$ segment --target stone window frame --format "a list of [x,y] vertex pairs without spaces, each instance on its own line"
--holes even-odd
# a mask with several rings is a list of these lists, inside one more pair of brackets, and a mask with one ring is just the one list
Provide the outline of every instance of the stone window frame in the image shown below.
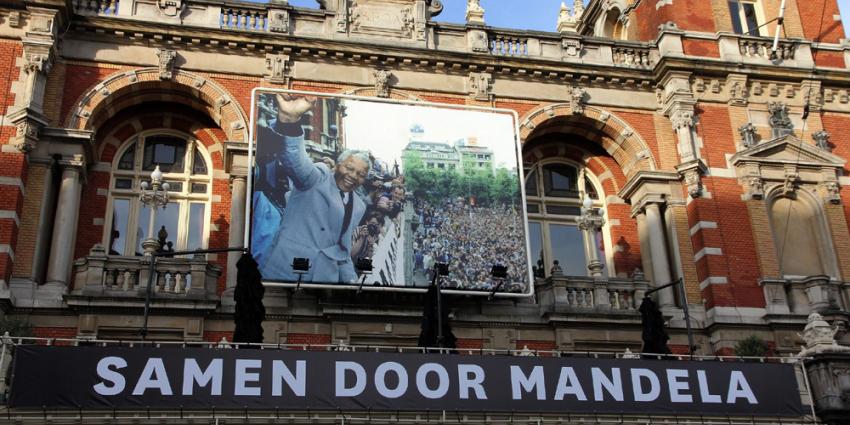
[[[168,182],[181,182],[183,187],[178,191],[173,189],[169,191],[169,205],[177,203],[180,207],[178,215],[178,235],[169,235],[168,240],[174,241],[173,250],[185,250],[188,243],[190,223],[190,204],[204,204],[203,228],[201,232],[201,246],[196,249],[207,249],[211,227],[213,187],[213,162],[210,154],[202,142],[189,133],[167,128],[158,128],[139,131],[123,141],[118,148],[111,164],[107,203],[102,240],[108,254],[112,253],[111,238],[114,207],[115,200],[129,200],[129,212],[125,231],[124,252],[116,255],[133,256],[133,246],[140,252],[138,236],[127,230],[141,226],[146,231],[148,223],[139,223],[142,208],[139,198],[141,181],[149,181],[151,170],[143,170],[144,143],[137,143],[153,136],[171,136],[186,140],[187,148],[184,154],[184,171],[179,173],[171,172],[163,172],[163,181]],[[136,151],[132,170],[123,170],[117,169],[122,157],[132,145]],[[192,174],[194,154],[197,150],[206,164],[206,174]],[[117,179],[131,179],[133,185],[127,189],[116,189]],[[202,193],[192,193],[192,183],[206,184],[206,191]],[[154,229],[154,238],[158,230]]]
[[[546,212],[547,205],[581,207],[583,197],[586,192],[585,181],[590,181],[597,193],[598,199],[593,200],[593,207],[606,212],[604,216],[605,222],[601,229],[603,243],[605,248],[604,257],[599,256],[605,265],[604,275],[611,277],[616,277],[616,271],[614,263],[614,245],[611,238],[610,219],[607,214],[607,201],[604,188],[597,176],[585,164],[565,158],[545,158],[524,166],[523,191],[526,186],[528,177],[533,173],[537,179],[538,189],[542,194],[543,186],[542,167],[547,165],[560,164],[572,166],[577,169],[579,197],[575,198],[538,196],[525,192],[525,204],[536,204],[540,206],[539,213],[528,213],[527,219],[529,223],[533,222],[541,224],[541,239],[544,255],[544,267],[546,276],[550,275],[552,255],[550,232],[548,228],[549,224],[562,224],[577,226],[576,220],[578,216],[569,215],[551,214]],[[583,274],[579,275],[570,270],[564,270],[564,274],[570,276],[591,276],[590,270],[586,266]],[[537,260],[537,253],[531,252],[531,260],[534,266]]]
[[810,278],[811,276],[788,275],[783,273],[783,254],[779,251],[778,241],[784,236],[776,234],[776,228],[772,216],[772,208],[776,201],[783,198],[801,202],[807,207],[812,209],[812,216],[815,220],[816,231],[815,235],[817,244],[818,254],[824,274],[834,280],[840,279],[840,271],[835,253],[831,232],[829,227],[823,205],[818,201],[819,197],[816,192],[812,192],[805,186],[799,188],[789,197],[785,192],[783,184],[776,184],[768,190],[764,199],[768,221],[776,249],[776,258],[781,279],[798,280]]

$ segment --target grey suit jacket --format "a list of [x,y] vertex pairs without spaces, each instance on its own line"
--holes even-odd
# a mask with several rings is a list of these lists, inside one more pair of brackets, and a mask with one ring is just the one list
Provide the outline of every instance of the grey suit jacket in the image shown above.
[[[264,280],[297,281],[298,277],[292,270],[292,258],[308,258],[312,267],[303,277],[303,282],[332,283],[354,283],[357,278],[351,258],[352,233],[361,220],[366,208],[364,202],[353,192],[349,194],[353,206],[351,220],[346,229],[342,229],[345,208],[332,170],[323,163],[313,163],[305,150],[303,137],[282,136],[284,145],[280,171],[284,172],[291,180],[293,185],[281,223],[280,230],[271,246],[271,253],[262,270]],[[344,231],[340,242],[340,230]]]

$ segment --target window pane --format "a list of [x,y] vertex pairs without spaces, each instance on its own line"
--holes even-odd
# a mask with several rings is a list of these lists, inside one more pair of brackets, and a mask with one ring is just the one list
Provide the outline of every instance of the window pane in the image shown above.
[[207,192],[207,185],[204,183],[192,183],[191,186],[191,193],[198,193],[203,194]]
[[569,165],[559,164],[549,165],[544,167],[544,193],[546,196],[565,197],[571,197],[578,198],[577,177],[577,170]]
[[759,35],[759,26],[756,15],[755,5],[751,3],[742,3],[747,26],[747,33],[750,35]]
[[190,203],[189,229],[187,250],[203,249],[203,235],[205,220],[205,205],[200,203]]
[[740,18],[739,4],[737,0],[733,0],[728,2],[729,10],[734,32],[738,34],[743,34],[742,24]]
[[[153,238],[158,240],[160,229],[164,226],[167,233],[166,242],[172,242],[172,249],[177,249],[176,243],[178,232],[179,205],[175,203],[169,203],[165,209],[157,209],[156,216],[153,232]],[[150,216],[150,208],[144,206],[140,211],[137,229],[137,250],[136,255],[142,255],[144,251],[142,247],[142,242],[148,237],[147,232],[147,227]]]
[[584,249],[582,233],[576,226],[568,225],[550,224],[549,227],[551,240],[549,241],[553,258],[549,260],[548,266],[551,268],[555,259],[559,261],[561,269],[565,275],[583,276],[587,275],[587,268]]
[[115,188],[118,189],[131,189],[132,187],[132,179],[116,179],[115,184]]
[[111,231],[109,246],[109,255],[125,255],[126,237],[129,215],[130,200],[126,199],[113,199],[113,209]]
[[168,191],[171,192],[182,192],[183,190],[183,184],[184,183],[180,182],[168,181],[169,187]]
[[525,191],[527,196],[539,196],[537,184],[537,175],[536,171],[531,171],[528,175],[526,179]]
[[134,166],[136,143],[132,143],[127,149],[119,160],[118,169],[123,170],[132,170]]
[[592,199],[597,200],[599,199],[599,196],[594,185],[593,185],[589,179],[585,178],[585,191],[587,195],[588,196]]
[[145,142],[143,170],[153,170],[158,163],[162,172],[174,172],[179,173],[184,171],[184,160],[186,148],[186,141],[176,137],[166,136],[156,136],[152,137],[148,137]]
[[581,214],[581,208],[576,206],[547,205],[546,212],[549,214],[563,215],[578,216]]
[[196,148],[194,152],[193,159],[192,174],[207,174],[207,165],[204,159],[202,154]]
[[540,213],[540,205],[538,204],[527,204],[527,212],[533,214]]
[[541,229],[541,224],[537,222],[528,222],[529,233],[530,253],[531,260],[533,264],[533,268],[535,277],[545,277],[546,270],[544,265],[542,270],[539,268],[544,264],[543,253],[543,249]]

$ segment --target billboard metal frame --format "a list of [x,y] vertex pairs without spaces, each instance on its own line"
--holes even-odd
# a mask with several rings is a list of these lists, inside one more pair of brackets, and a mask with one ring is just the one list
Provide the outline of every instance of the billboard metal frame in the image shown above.
[[[513,118],[514,140],[517,157],[517,168],[520,190],[526,256],[528,287],[524,293],[491,292],[493,290],[470,290],[442,289],[442,293],[488,297],[515,298],[526,298],[534,295],[534,280],[531,257],[525,187],[518,113],[509,109],[447,104],[423,101],[390,99],[334,93],[328,93],[272,88],[256,87],[251,92],[249,125],[248,156],[249,172],[247,178],[247,194],[245,204],[245,223],[243,239],[243,246],[250,252],[252,217],[254,164],[256,119],[257,111],[256,103],[259,93],[276,93],[323,97],[412,106],[419,106],[507,114]],[[428,287],[415,288],[396,286],[377,286],[353,284],[340,284],[301,282],[281,282],[264,280],[263,285],[269,287],[354,290],[402,292],[425,293]]]

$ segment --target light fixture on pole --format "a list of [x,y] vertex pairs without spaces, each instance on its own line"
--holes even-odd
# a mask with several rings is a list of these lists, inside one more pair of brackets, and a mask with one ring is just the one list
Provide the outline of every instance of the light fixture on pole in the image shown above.
[[491,300],[495,297],[495,293],[500,290],[504,283],[507,278],[507,266],[500,264],[496,264],[492,266],[490,274],[494,282],[498,282],[493,286],[487,300]]
[[140,200],[142,204],[150,209],[150,213],[146,239],[142,243],[145,255],[150,256],[160,248],[160,244],[154,235],[154,230],[156,218],[156,212],[158,208],[165,208],[169,201],[168,196],[169,184],[162,181],[163,174],[158,164],[151,174],[151,182],[141,182],[141,189]]
[[151,182],[142,182],[140,186],[141,189],[140,198],[141,203],[150,209],[147,237],[142,243],[145,257],[149,257],[148,272],[143,315],[144,319],[141,334],[143,341],[147,335],[150,307],[151,293],[156,273],[155,268],[155,254],[160,247],[159,241],[154,236],[154,228],[156,217],[156,212],[158,208],[165,208],[169,201],[168,196],[169,184],[162,181],[163,174],[157,164],[151,175]]
[[299,291],[303,276],[310,270],[311,266],[310,261],[308,258],[297,257],[293,259],[291,266],[293,270],[298,276],[298,280],[295,289],[296,292]]
[[584,239],[586,244],[586,251],[589,257],[589,261],[587,266],[591,273],[592,278],[602,277],[602,271],[604,267],[599,258],[598,252],[596,248],[596,234],[602,227],[606,223],[600,210],[592,207],[592,200],[589,196],[585,195],[581,210],[581,214],[577,220],[578,227],[585,233]]

